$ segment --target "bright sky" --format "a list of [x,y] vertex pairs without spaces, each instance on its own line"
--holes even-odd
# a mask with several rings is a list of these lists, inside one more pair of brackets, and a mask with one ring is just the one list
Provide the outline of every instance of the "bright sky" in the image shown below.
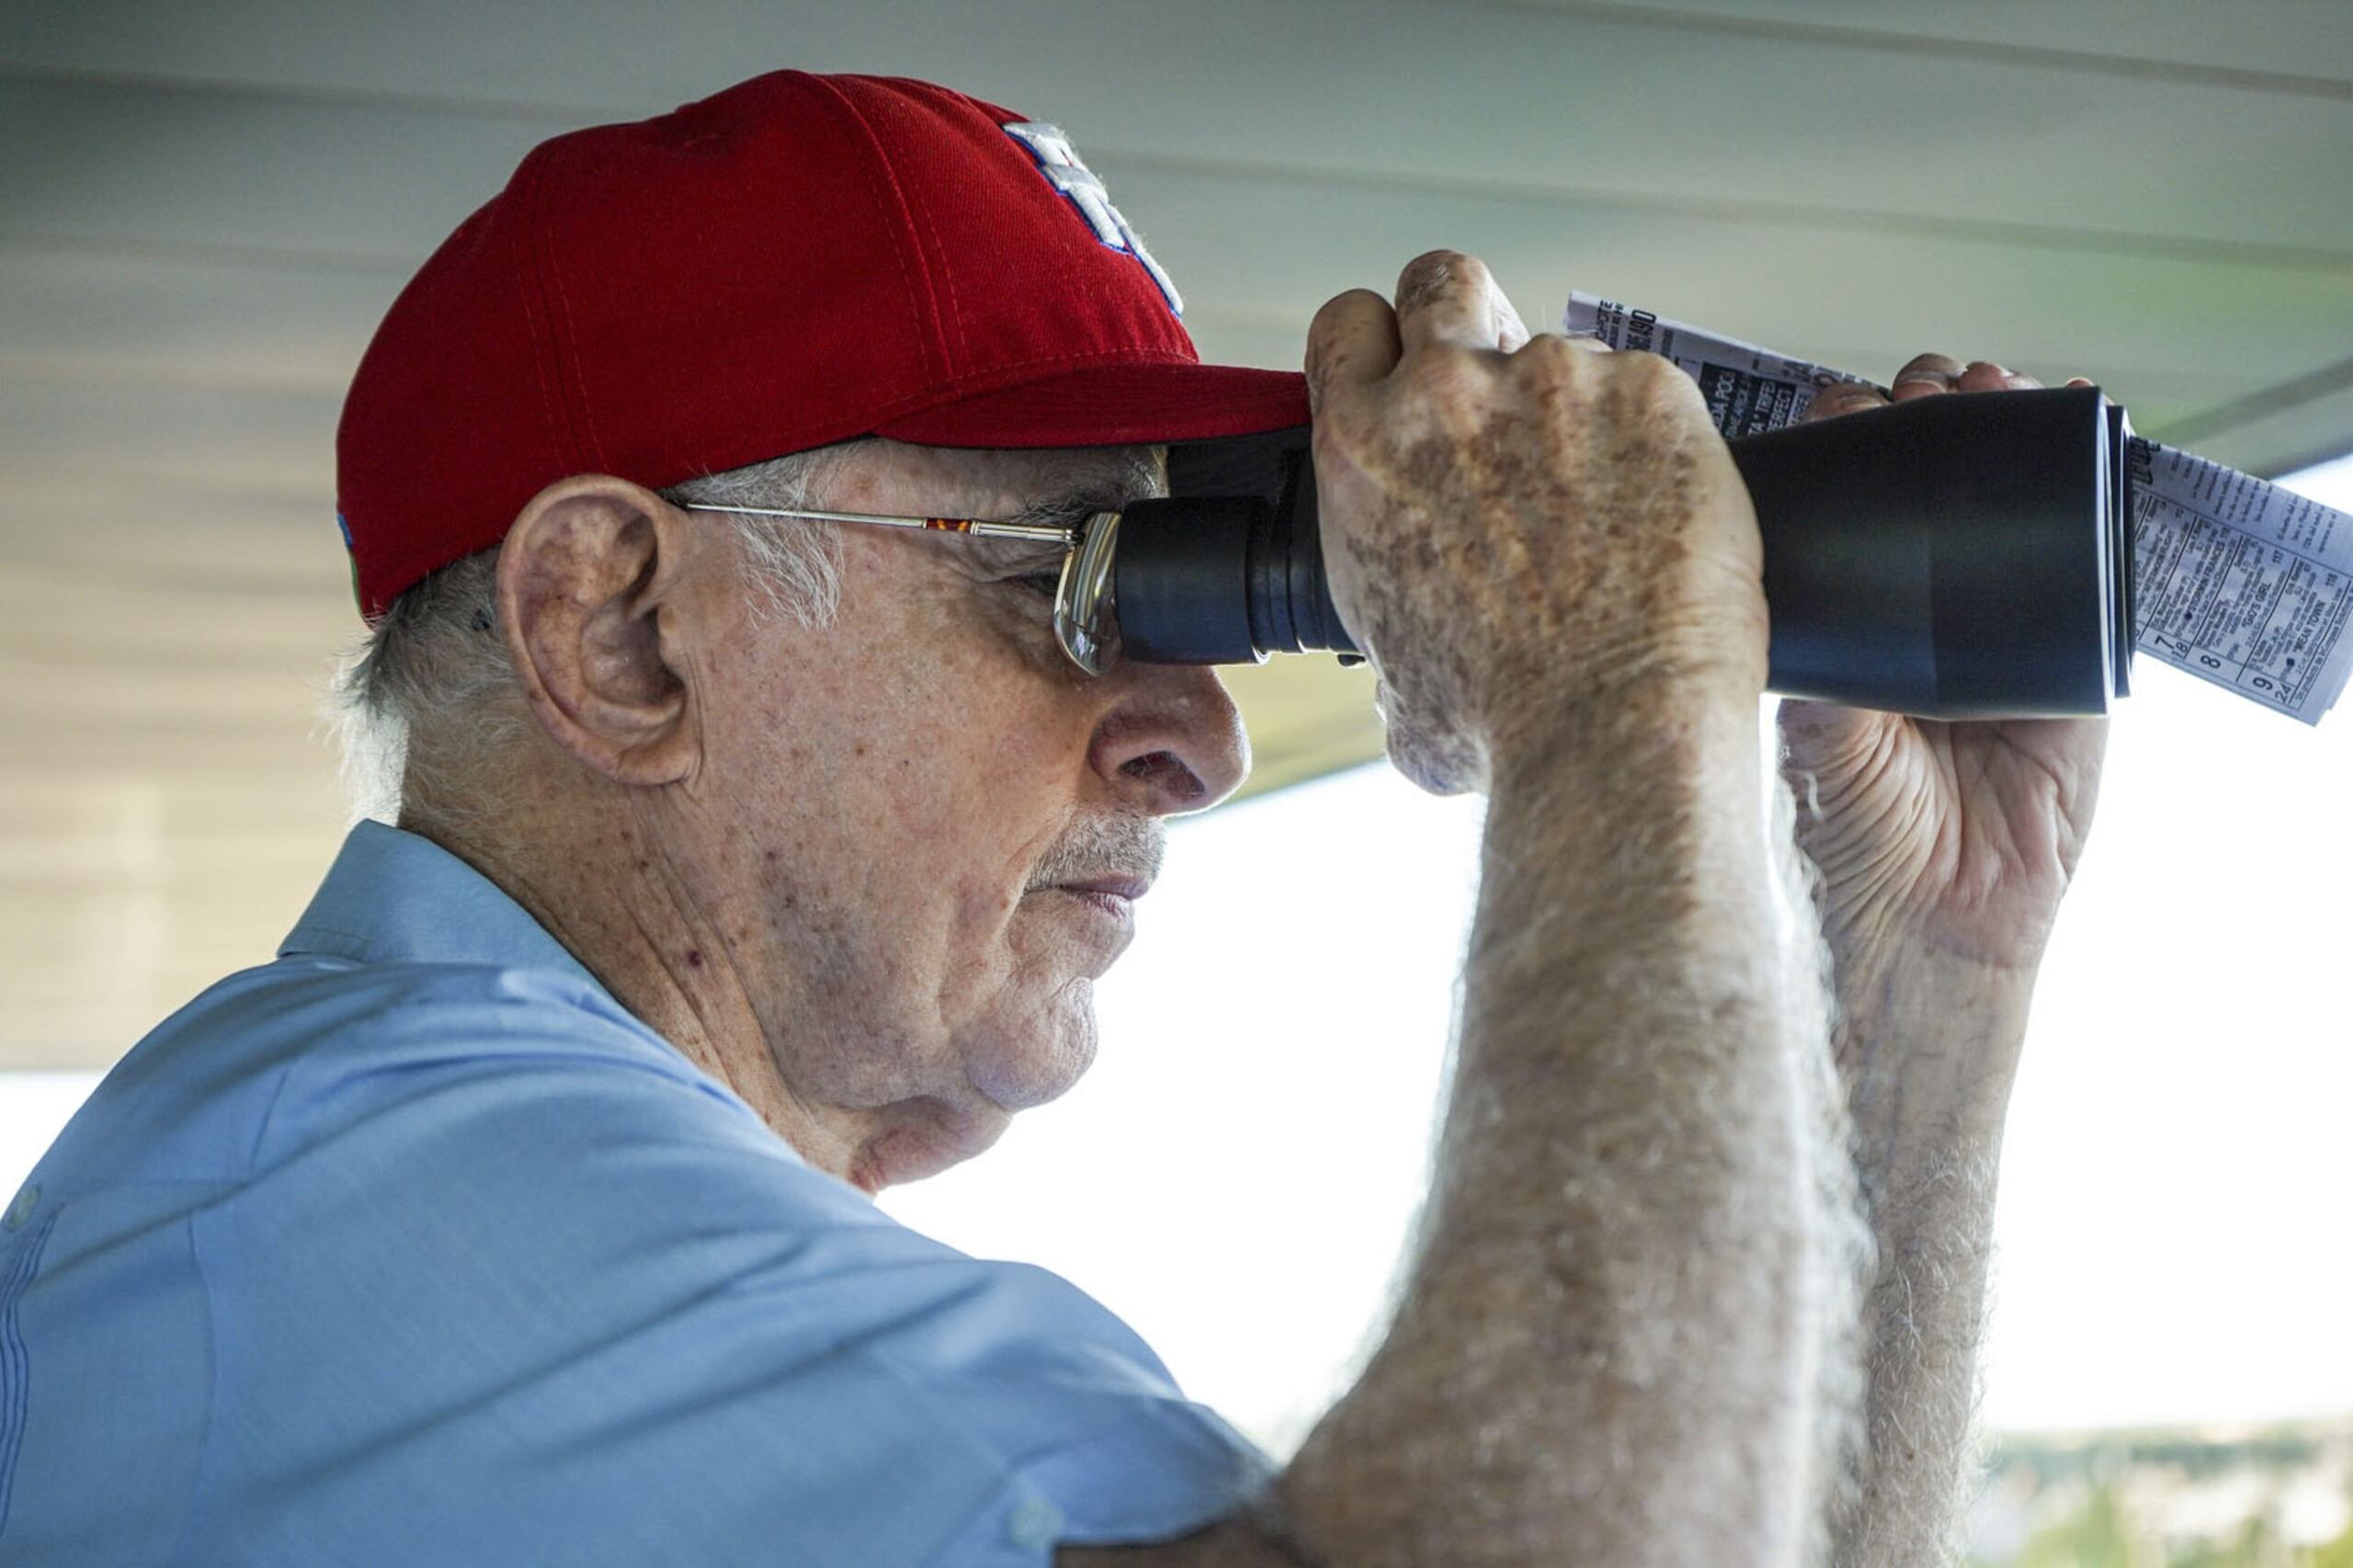
[[[2005,1430],[2353,1413],[2353,1347],[2344,1325],[2353,1273],[2342,1220],[2353,1111],[2353,1024],[2342,1013],[2353,870],[2353,708],[2313,731],[2143,659],[2116,719],[2098,821],[2044,970],[2006,1153],[1984,1417]],[[985,1159],[885,1200],[903,1220],[972,1252],[1046,1264],[1090,1290],[1144,1333],[1192,1392],[1275,1447],[1287,1446],[1344,1382],[1377,1323],[1422,1186],[1472,881],[1480,814],[1476,802],[1431,801],[1374,767],[1181,824],[1163,879],[1139,910],[1139,941],[1099,990],[1104,1049],[1097,1069],[1063,1102],[1029,1114]],[[0,1193],[11,1192],[94,1080],[51,1074],[0,1081]],[[2353,459],[2299,475],[2297,488],[2353,511]]]

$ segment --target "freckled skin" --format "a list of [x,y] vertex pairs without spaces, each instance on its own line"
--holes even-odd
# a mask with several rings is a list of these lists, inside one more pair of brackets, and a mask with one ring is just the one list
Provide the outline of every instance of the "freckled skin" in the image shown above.
[[[524,846],[485,865],[642,1018],[737,1091],[808,1159],[869,1190],[926,1175],[986,1148],[1017,1110],[1056,1097],[1082,1074],[1096,1049],[1091,985],[1126,946],[1126,927],[1037,880],[1144,872],[1157,867],[1160,817],[1211,805],[1236,787],[1247,766],[1238,715],[1211,671],[1125,665],[1097,679],[1072,667],[1051,638],[1048,601],[963,540],[850,528],[842,530],[840,614],[822,630],[763,618],[723,528],[619,481],[583,478],[550,493],[565,526],[509,534],[506,613],[544,731],[527,761],[557,802],[535,812]],[[877,440],[846,451],[816,505],[855,511],[1005,517],[1044,498],[1039,486],[1069,478],[1069,456],[919,449]],[[581,631],[554,628],[566,607],[592,607]],[[1133,473],[1135,463],[1097,456],[1102,472]]]
[[[1726,451],[1689,417],[1698,395],[1687,379],[1653,356],[1611,360],[1557,338],[1541,338],[1508,357],[1436,342],[1378,390],[1352,389],[1323,409],[1315,435],[1319,476],[1336,512],[1355,521],[1326,547],[1336,599],[1380,672],[1392,756],[1410,778],[1446,793],[1483,788],[1490,732],[1511,738],[1553,711],[1584,706],[1664,666],[1761,667],[1765,627],[1753,513]],[[1460,526],[1466,515],[1488,520],[1480,529]]]
[[1454,1073],[1417,1249],[1381,1347],[1293,1458],[1278,1490],[1283,1549],[1230,1529],[1160,1553],[1067,1553],[1071,1564],[1235,1568],[1311,1561],[1357,1568],[1709,1563],[1713,1568],[1797,1568],[1813,1544],[1817,1442],[1835,1426],[1835,1392],[1814,1386],[1851,1320],[1851,1294],[1831,1254],[1840,1227],[1819,983],[1799,944],[1777,944],[1794,901],[1763,835],[1756,711],[1765,667],[1759,551],[1747,499],[1696,394],[1666,367],[1529,337],[1474,259],[1434,252],[1405,268],[1396,305],[1359,290],[1326,304],[1308,339],[1324,544],[1338,608],[1381,675],[1392,758],[1427,788],[1488,793],[1481,895],[1463,976]]

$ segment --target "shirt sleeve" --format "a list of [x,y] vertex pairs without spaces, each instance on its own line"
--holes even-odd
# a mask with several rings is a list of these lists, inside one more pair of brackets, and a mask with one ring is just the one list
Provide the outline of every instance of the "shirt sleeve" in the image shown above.
[[242,1191],[198,1215],[194,1243],[212,1309],[216,1395],[190,1560],[827,1564],[1049,1564],[1056,1543],[1170,1540],[1234,1511],[1267,1477],[1267,1460],[1214,1415],[1185,1399],[1156,1356],[1115,1315],[1047,1270],[972,1259],[892,1221],[848,1187],[803,1165],[741,1104],[683,1062],[665,1071],[639,1040],[610,1051],[517,1027],[514,1009],[439,1008],[405,1056],[289,1079]]

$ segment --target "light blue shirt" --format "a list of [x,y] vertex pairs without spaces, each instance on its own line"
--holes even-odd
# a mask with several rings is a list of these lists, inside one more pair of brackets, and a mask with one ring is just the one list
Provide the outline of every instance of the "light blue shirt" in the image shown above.
[[848,1186],[803,1164],[737,1096],[626,1013],[583,967],[495,885],[422,837],[363,823],[274,963],[223,980],[155,1030],[104,1080],[0,1220],[0,1564],[1048,1564],[1055,1544],[1167,1540],[1235,1510],[1267,1474],[1263,1456],[1178,1390],[1151,1350],[1107,1309],[1046,1270],[972,1259],[895,1223]]

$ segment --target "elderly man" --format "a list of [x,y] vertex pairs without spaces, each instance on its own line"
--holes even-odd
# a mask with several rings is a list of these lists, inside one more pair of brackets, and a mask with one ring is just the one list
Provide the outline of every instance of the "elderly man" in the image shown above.
[[[1759,1564],[1940,1562],[1964,1437],[1996,1143],[2034,968],[2092,810],[2096,725],[1947,727],[1814,708],[1783,717],[1821,903],[1793,890],[1788,815],[1768,823],[1756,720],[1767,641],[1754,516],[1697,395],[1664,361],[1529,335],[1477,262],[1439,253],[1407,266],[1394,298],[1343,293],[1311,325],[1305,378],[1196,364],[1170,285],[1058,131],[925,84],[780,74],[654,119],[553,140],[434,256],[394,306],[353,382],[341,435],[340,516],[372,638],[351,679],[361,730],[397,749],[398,828],[363,822],[275,963],[222,981],[134,1049],[39,1167],[0,1237],[0,1557],[10,1562]],[[1356,1385],[1279,1470],[1182,1394],[1131,1332],[1051,1275],[964,1257],[881,1216],[866,1195],[964,1160],[1080,1075],[1096,1047],[1088,986],[1121,952],[1170,814],[1211,805],[1245,770],[1238,716],[1211,671],[1124,661],[1085,674],[1056,645],[1052,543],[810,518],[809,512],[1074,523],[1158,487],[1165,445],[1297,426],[1311,409],[1336,599],[1381,673],[1393,759],[1429,789],[1488,794],[1484,873],[1438,1178],[1394,1324]],[[2004,371],[1925,358],[1896,380],[1899,398],[2008,383]]]

